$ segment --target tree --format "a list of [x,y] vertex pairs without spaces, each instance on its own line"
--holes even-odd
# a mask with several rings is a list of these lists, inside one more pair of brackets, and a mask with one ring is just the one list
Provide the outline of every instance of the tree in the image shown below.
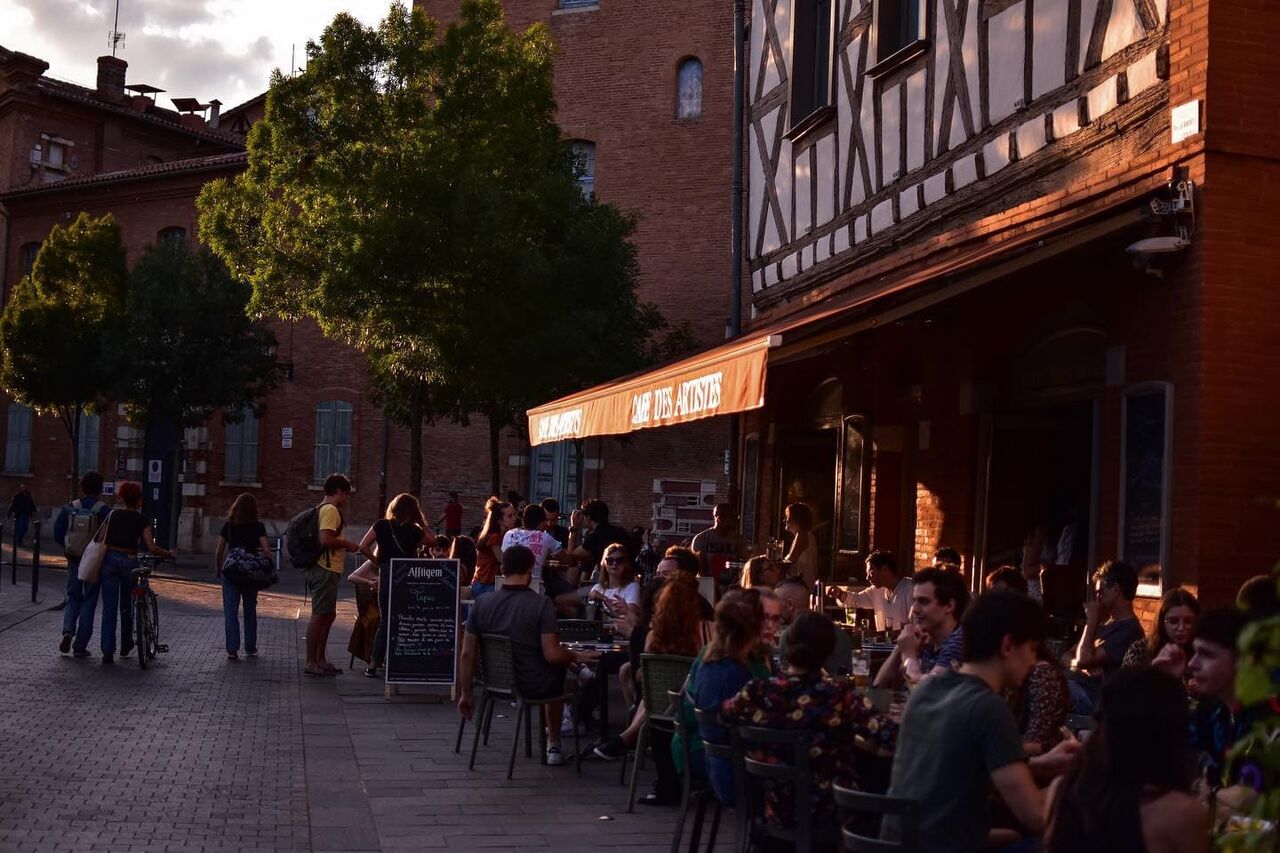
[[98,406],[108,383],[109,372],[104,360],[104,341],[108,332],[115,327],[123,307],[127,276],[126,257],[119,226],[110,214],[95,220],[82,212],[69,227],[55,226],[41,248],[31,273],[16,284],[0,319],[0,381],[8,394],[39,413],[56,415],[66,430],[71,443],[71,491],[78,489],[81,414]]
[[475,412],[489,418],[494,486],[498,430],[518,423],[527,404],[642,366],[649,337],[664,325],[657,311],[635,299],[635,250],[628,240],[634,223],[620,211],[581,195],[572,150],[556,125],[552,75],[553,46],[547,28],[539,23],[518,34],[505,26],[500,0],[463,0],[460,19],[440,33],[434,21],[397,3],[376,30],[340,14],[308,51],[307,71],[293,78],[273,77],[265,115],[248,136],[249,168],[233,181],[207,185],[199,200],[202,239],[254,288],[252,310],[288,317],[310,317],[329,335],[366,353],[383,383],[378,390],[408,422],[413,448],[409,491],[421,495],[421,433],[423,420],[446,416],[463,423]]
[[[176,436],[182,428],[201,425],[221,409],[237,412],[262,400],[278,381],[274,334],[252,322],[245,310],[251,293],[248,285],[232,277],[223,264],[206,250],[194,255],[181,241],[167,241],[146,249],[131,273],[123,313],[111,337],[105,361],[112,372],[111,397],[123,403],[131,421]],[[169,531],[174,530],[178,503],[175,495],[170,504]],[[178,471],[178,443],[174,440],[170,462],[173,472]],[[176,496],[177,476],[167,481]]]

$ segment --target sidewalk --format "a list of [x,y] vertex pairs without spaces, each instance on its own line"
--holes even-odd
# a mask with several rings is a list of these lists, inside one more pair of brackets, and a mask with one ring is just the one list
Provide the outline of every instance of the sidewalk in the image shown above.
[[[29,586],[10,586],[6,565],[0,595],[0,643],[7,653],[0,661],[0,743],[0,851],[159,850],[403,850],[424,848],[593,851],[669,849],[676,810],[640,807],[628,816],[617,763],[587,762],[580,777],[571,763],[556,769],[519,755],[513,782],[504,778],[512,728],[508,715],[495,719],[491,746],[480,748],[475,772],[452,750],[458,727],[457,709],[438,696],[419,694],[383,699],[383,682],[362,677],[360,667],[328,680],[301,676],[306,617],[300,574],[285,567],[281,584],[259,599],[259,658],[226,661],[219,593],[206,566],[184,565],[154,584],[160,599],[161,639],[171,650],[143,672],[132,657],[104,667],[97,656],[76,660],[56,654],[61,614],[43,610],[61,600],[66,574],[53,568],[42,571],[39,606],[29,605]],[[347,666],[345,649],[355,609],[347,587],[328,651],[335,665]],[[725,826],[720,849],[730,849],[734,832]]]

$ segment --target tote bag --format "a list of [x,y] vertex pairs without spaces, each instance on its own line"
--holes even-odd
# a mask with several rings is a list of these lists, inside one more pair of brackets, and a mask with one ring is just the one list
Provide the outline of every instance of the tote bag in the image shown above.
[[79,580],[93,584],[98,584],[101,566],[107,550],[105,541],[111,518],[110,513],[106,520],[100,527],[90,542],[85,548],[78,567],[78,576]]

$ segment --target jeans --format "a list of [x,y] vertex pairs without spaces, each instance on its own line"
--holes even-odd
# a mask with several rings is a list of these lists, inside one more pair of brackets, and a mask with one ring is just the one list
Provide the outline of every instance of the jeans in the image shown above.
[[84,596],[85,587],[89,586],[78,579],[79,558],[68,558],[68,569],[66,589],[66,601],[63,611],[62,633],[75,635],[76,631]]
[[244,638],[246,651],[252,653],[256,652],[256,609],[258,590],[254,589],[243,590],[228,580],[224,574],[222,581],[222,592],[226,647],[227,653],[235,653],[239,651],[240,643],[240,626],[238,616],[238,609],[243,603],[244,621]]
[[115,653],[117,619],[119,615],[121,634],[124,638],[123,646],[133,647],[134,615],[132,605],[132,593],[136,584],[132,571],[138,564],[134,557],[118,551],[107,551],[101,570],[101,591],[103,603],[101,634],[101,650],[104,655]]
[[[94,618],[102,585],[100,576],[99,583],[78,582],[80,589],[78,610],[73,650],[80,653],[86,652],[94,630]],[[68,616],[64,615],[64,627]]]
[[1079,715],[1090,716],[1094,713],[1095,707],[1094,697],[1090,690],[1080,679],[1077,673],[1070,673],[1067,680],[1070,695],[1074,708],[1074,713]]
[[30,523],[30,515],[18,515],[14,517],[14,543],[16,547],[21,547]]
[[471,589],[473,600],[477,600],[484,595],[495,591],[495,584],[489,583],[472,583],[470,587]]
[[379,575],[378,600],[380,618],[378,628],[374,636],[371,657],[371,664],[374,668],[383,664],[385,660],[388,632],[390,581],[390,568],[379,566]]

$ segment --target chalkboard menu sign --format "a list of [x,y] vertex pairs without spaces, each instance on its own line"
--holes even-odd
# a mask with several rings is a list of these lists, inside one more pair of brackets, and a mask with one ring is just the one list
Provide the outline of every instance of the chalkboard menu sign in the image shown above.
[[454,684],[456,675],[455,671],[460,597],[458,560],[445,559],[393,559],[391,563],[388,613],[383,615],[387,622],[386,682],[390,684]]
[[1163,565],[1167,526],[1166,509],[1168,434],[1166,388],[1148,386],[1128,392],[1124,399],[1123,468],[1123,507],[1122,528],[1124,560],[1137,569],[1144,583],[1159,583]]

